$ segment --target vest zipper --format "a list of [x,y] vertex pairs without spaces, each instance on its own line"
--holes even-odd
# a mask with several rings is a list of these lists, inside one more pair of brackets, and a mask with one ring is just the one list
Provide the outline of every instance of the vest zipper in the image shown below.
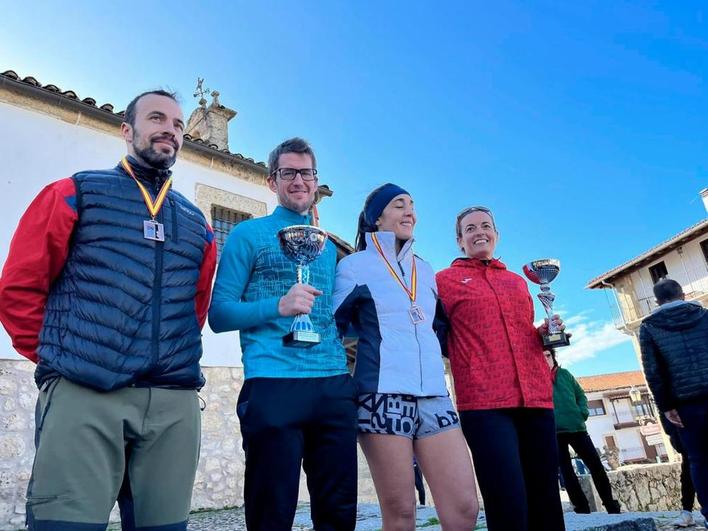
[[168,196],[169,204],[171,208],[172,228],[172,240],[176,242],[179,238],[178,234],[178,230],[176,206],[176,202],[172,198]]
[[[422,393],[423,390],[423,377],[422,356],[422,352],[420,342],[418,336],[417,329],[418,325],[415,323],[413,323],[414,333],[418,349],[419,367],[420,385],[420,389]],[[401,272],[402,278],[405,279],[405,271],[400,261],[396,260],[397,263]],[[410,308],[412,309],[414,305],[414,301],[410,301],[411,303]]]
[[[151,355],[152,359],[151,368],[154,368],[157,363],[159,356],[159,338],[161,314],[161,288],[163,260],[164,242],[155,241],[155,278],[153,286],[152,303],[152,344]],[[163,223],[163,212],[162,209],[157,213],[156,221]],[[157,195],[159,191],[155,185]]]

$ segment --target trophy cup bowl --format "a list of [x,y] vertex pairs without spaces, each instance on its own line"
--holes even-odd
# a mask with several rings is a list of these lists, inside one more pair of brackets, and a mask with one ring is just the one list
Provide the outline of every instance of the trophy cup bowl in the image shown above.
[[[293,225],[281,229],[277,234],[282,252],[287,258],[296,264],[297,278],[297,283],[309,283],[309,264],[321,254],[325,247],[328,237],[326,232],[318,227],[307,225]],[[314,331],[313,324],[307,314],[297,314],[294,319],[289,332],[283,338],[283,345],[290,347],[310,347],[320,342],[320,334]]]
[[552,348],[570,345],[569,340],[565,332],[557,328],[552,319],[553,313],[552,308],[555,296],[550,289],[550,283],[556,278],[560,271],[560,261],[556,259],[539,259],[531,262],[523,266],[524,273],[529,280],[534,283],[539,284],[542,292],[537,295],[543,306],[548,318],[548,333],[542,336],[544,348]]

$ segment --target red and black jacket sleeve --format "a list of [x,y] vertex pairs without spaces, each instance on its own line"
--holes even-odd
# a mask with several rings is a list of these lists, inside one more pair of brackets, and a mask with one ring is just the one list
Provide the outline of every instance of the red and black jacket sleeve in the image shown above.
[[212,290],[212,283],[216,267],[217,257],[217,247],[212,228],[207,224],[207,240],[205,244],[204,256],[201,265],[195,300],[195,309],[200,327],[203,327],[206,321],[210,304],[210,298]]
[[76,190],[72,178],[66,178],[46,186],[32,202],[20,220],[10,245],[9,254],[0,277],[0,321],[8,333],[17,352],[34,362],[38,361],[37,349],[39,344],[39,336],[43,323],[45,307],[50,288],[63,269],[69,251],[70,239],[78,218],[76,206]]

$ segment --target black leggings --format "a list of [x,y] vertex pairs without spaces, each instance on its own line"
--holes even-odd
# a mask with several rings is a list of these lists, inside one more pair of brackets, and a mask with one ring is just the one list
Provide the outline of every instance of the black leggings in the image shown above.
[[471,450],[481,493],[484,501],[484,509],[489,531],[507,531],[511,529],[522,531],[561,531],[565,529],[557,479],[558,463],[553,410],[537,408],[507,408],[509,409],[461,411],[460,416],[463,432]]

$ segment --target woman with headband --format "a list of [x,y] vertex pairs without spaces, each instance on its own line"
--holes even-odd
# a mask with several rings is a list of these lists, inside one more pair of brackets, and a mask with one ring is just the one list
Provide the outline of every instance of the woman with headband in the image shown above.
[[[525,281],[493,256],[499,236],[491,210],[484,207],[472,207],[461,211],[456,220],[457,243],[464,255],[436,275],[440,298],[449,318],[448,349],[463,432],[471,450],[484,503],[486,519],[489,531],[556,531],[565,529],[557,479],[558,465],[554,419],[552,382],[544,356],[541,335],[547,331],[547,322],[537,329],[534,325],[534,305]],[[554,316],[560,327],[564,328],[560,319]]]
[[440,342],[436,334],[437,287],[431,265],[414,255],[412,248],[416,214],[410,194],[398,186],[389,183],[376,189],[367,197],[359,221],[355,253],[341,260],[337,268],[334,298],[335,316],[341,335],[352,326],[359,339],[354,377],[359,392],[358,405],[359,441],[368,462],[381,507],[384,531],[413,529],[415,525],[415,498],[413,461],[415,457],[429,485],[443,530],[469,531],[475,527],[478,505],[473,469],[459,424],[458,416],[450,400],[445,381]]

